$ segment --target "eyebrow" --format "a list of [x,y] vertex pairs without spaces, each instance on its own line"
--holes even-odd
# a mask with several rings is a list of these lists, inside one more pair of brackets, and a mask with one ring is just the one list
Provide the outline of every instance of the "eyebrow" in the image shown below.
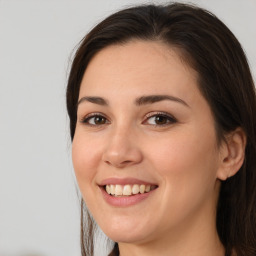
[[87,97],[83,97],[78,101],[77,106],[83,102],[87,102],[85,101],[100,105],[105,106],[109,105],[108,104],[108,101],[101,97],[85,96]]
[[135,104],[139,106],[142,105],[150,104],[166,100],[168,100],[180,103],[188,107],[190,106],[183,100],[177,97],[176,97],[169,95],[147,95],[149,96],[144,96],[140,97],[135,100]]
[[[144,105],[151,104],[162,101],[167,100],[173,101],[179,103],[180,103],[185,106],[189,107],[189,105],[183,100],[177,97],[176,97],[169,95],[150,95],[146,96],[142,96],[138,98],[135,99],[135,104],[138,106]],[[77,106],[83,102],[89,102],[103,106],[107,106],[109,105],[107,100],[101,97],[90,96],[87,96],[83,97],[78,101]]]

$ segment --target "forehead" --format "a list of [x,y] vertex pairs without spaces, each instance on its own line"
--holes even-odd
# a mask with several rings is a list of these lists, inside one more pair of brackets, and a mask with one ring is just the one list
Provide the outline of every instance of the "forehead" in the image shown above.
[[197,90],[197,73],[183,61],[177,49],[170,47],[163,43],[154,41],[131,41],[121,45],[112,45],[105,48],[95,55],[90,62],[84,74],[81,85],[80,94],[102,94],[103,90],[107,92],[114,91],[121,94],[127,90],[132,91],[153,93],[153,92],[164,93],[171,90],[175,93],[186,95],[189,89],[191,95],[193,90]]

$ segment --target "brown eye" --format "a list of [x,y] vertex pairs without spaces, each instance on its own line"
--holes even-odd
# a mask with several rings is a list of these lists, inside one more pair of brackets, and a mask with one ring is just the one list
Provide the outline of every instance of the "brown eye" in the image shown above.
[[93,124],[97,125],[101,125],[106,123],[106,118],[105,118],[101,116],[96,116],[92,119],[94,123]]
[[146,123],[150,125],[161,126],[172,124],[178,121],[173,117],[167,114],[162,113],[160,114],[156,114],[149,117],[148,118],[146,121]]
[[81,122],[87,124],[94,126],[101,125],[103,125],[109,122],[107,120],[104,116],[98,115],[94,115],[90,116],[86,118]]
[[168,118],[164,116],[157,116],[153,117],[155,118],[155,124],[160,125],[166,124],[168,122]]

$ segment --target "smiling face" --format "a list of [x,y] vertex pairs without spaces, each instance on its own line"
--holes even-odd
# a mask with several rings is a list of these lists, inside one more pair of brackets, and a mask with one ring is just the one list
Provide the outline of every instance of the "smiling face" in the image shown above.
[[86,204],[101,229],[114,241],[129,243],[147,243],[163,238],[176,238],[190,233],[206,235],[210,229],[215,228],[215,212],[219,188],[218,173],[220,166],[220,151],[217,145],[214,121],[210,108],[198,88],[196,72],[182,62],[178,54],[168,46],[158,42],[133,41],[122,45],[114,45],[101,50],[91,61],[85,72],[80,89],[76,129],[72,149],[73,164],[79,187]]

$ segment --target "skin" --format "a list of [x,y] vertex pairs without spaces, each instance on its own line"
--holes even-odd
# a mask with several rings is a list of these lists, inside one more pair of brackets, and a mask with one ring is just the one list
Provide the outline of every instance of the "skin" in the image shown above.
[[[85,97],[103,97],[107,102],[107,106],[83,100],[78,104],[78,120],[72,147],[72,155],[75,172],[80,190],[88,208],[98,224],[108,237],[118,242],[121,255],[167,255],[178,256],[182,255],[195,256],[224,255],[224,250],[216,231],[216,207],[220,186],[220,179],[225,179],[238,169],[240,161],[235,168],[231,167],[231,158],[237,156],[236,146],[233,151],[223,146],[219,146],[217,142],[212,112],[207,102],[198,89],[197,73],[183,62],[177,52],[164,44],[159,42],[132,41],[123,45],[110,46],[100,51],[90,62],[85,72],[80,89],[79,100]],[[128,207],[115,207],[108,204],[104,199],[98,185],[103,180],[112,177],[124,178],[131,177],[143,180],[159,186],[147,199]],[[169,95],[181,99],[184,103],[172,100],[164,100],[157,102],[138,105],[134,102],[139,96],[156,95]],[[166,112],[177,120],[165,118],[165,124],[156,125],[156,116],[160,112]],[[86,124],[83,120],[94,113],[100,113],[103,117],[103,124],[95,123],[95,117],[88,118]],[[240,136],[233,136],[241,144]],[[243,154],[239,151],[241,160]],[[233,152],[232,157],[228,156]]]

